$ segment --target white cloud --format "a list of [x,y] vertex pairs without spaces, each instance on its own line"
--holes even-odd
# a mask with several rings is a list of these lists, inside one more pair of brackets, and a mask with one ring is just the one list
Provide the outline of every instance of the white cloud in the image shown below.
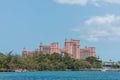
[[64,4],[70,4],[74,5],[75,4],[82,5],[86,5],[88,0],[55,0],[56,2]]
[[120,0],[90,0],[94,5],[98,7],[102,5],[109,4],[120,4]]
[[106,15],[104,16],[94,16],[86,20],[83,24],[83,26],[78,27],[80,28],[75,28],[76,31],[80,31],[78,33],[80,34],[80,38],[83,38],[90,41],[94,41],[109,40],[115,40],[113,41],[117,40],[120,40],[120,16],[112,15]]
[[97,7],[99,7],[104,4],[120,4],[120,0],[54,0],[55,2],[63,4],[67,4],[76,5],[74,4],[79,5],[80,5],[84,6],[88,4],[92,4]]
[[113,3],[120,4],[120,0],[102,0],[109,3]]
[[87,41],[96,41],[94,42],[98,41],[98,38],[91,35],[85,39],[89,40]]
[[111,15],[108,15],[104,16],[94,16],[86,21],[85,24],[91,25],[92,24],[110,24],[117,21],[117,22],[120,21],[120,16]]
[[95,0],[90,1],[93,2],[91,3],[97,7],[101,7],[101,5]]

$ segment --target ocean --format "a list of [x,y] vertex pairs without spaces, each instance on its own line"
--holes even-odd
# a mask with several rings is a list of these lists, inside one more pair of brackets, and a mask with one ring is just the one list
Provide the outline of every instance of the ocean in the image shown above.
[[120,72],[116,72],[112,71],[108,72],[92,71],[41,71],[39,72],[0,72],[0,80],[120,80]]

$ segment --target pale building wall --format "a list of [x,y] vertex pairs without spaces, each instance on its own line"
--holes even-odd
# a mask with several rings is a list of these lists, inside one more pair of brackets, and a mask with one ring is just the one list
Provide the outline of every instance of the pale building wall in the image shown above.
[[33,50],[29,51],[31,50],[27,50],[24,48],[22,52],[23,56],[29,56],[27,55],[31,56],[36,54],[36,51],[31,51]]
[[50,50],[51,48],[50,52],[51,54],[54,53],[60,53],[59,45],[56,41],[56,43],[52,43],[50,46]]
[[[41,43],[40,42],[40,47],[38,51],[39,52],[43,52],[45,54],[49,53],[50,54],[55,53],[53,52],[61,54],[62,53],[66,53],[72,57],[72,58],[79,59],[84,59],[90,56],[94,56],[95,58],[96,54],[96,50],[95,52],[96,49],[93,47],[80,48],[80,40],[65,40],[64,44],[64,48],[60,49],[62,48],[59,48],[59,44],[56,42],[52,43],[49,45],[44,45]],[[24,48],[22,52],[23,56],[31,55],[36,53],[36,51],[29,51]]]
[[76,59],[80,59],[80,40],[71,40],[73,44],[73,53],[72,53]]
[[70,41],[66,40],[65,41],[65,52],[69,54],[70,55],[72,55],[72,43]]
[[53,53],[60,53],[59,45],[56,41],[55,43],[51,43],[50,45],[46,45],[40,44],[40,51],[44,53],[48,53],[52,54]]
[[78,59],[80,59],[80,41],[78,40],[69,40],[71,41],[65,40],[65,52],[67,53],[72,57]]
[[95,47],[89,47],[90,52],[90,56],[94,56],[95,58],[96,54]]
[[90,56],[90,52],[88,48],[83,48],[79,50],[81,51],[80,54],[81,55],[80,59],[85,59]]
[[91,56],[96,57],[96,55],[95,48],[93,47],[87,47],[85,48],[81,48],[80,51],[80,55],[81,55],[80,59],[86,59],[86,58]]

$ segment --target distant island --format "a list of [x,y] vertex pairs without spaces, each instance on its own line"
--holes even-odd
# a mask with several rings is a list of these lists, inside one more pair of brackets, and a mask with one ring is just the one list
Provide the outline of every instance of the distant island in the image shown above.
[[5,55],[6,54],[0,53],[0,71],[14,71],[18,70],[25,71],[61,71],[74,70],[72,71],[84,69],[97,68],[102,68],[102,64],[101,66],[102,61],[95,57],[89,57],[84,60],[76,59],[72,58],[68,55],[63,55],[56,53],[51,54],[47,54],[39,53],[40,54],[29,56],[31,55],[27,56],[23,56],[25,57],[18,55],[16,55],[11,52],[9,52],[9,53]]
[[6,54],[4,53],[0,53],[0,70],[1,72],[10,71],[22,72],[31,71],[71,71],[88,70],[99,70],[103,69],[103,66],[106,69],[115,70],[110,68],[117,68],[119,70],[118,68],[120,68],[120,65],[113,62],[105,62],[103,63],[101,59],[97,58],[96,55],[95,49],[94,47],[90,47],[80,48],[80,40],[76,40],[70,39],[72,40],[65,40],[65,44],[64,48],[59,48],[58,43],[56,42],[52,43],[49,45],[42,45],[44,44],[40,43],[40,48],[36,50],[31,51],[24,48],[22,52],[22,56],[17,54],[14,54],[11,50],[10,52]]

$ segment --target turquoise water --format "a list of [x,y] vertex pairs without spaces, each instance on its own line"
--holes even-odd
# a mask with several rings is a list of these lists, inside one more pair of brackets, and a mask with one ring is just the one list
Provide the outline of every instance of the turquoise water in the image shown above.
[[120,72],[108,72],[92,71],[42,71],[40,72],[0,72],[0,80],[120,80]]

